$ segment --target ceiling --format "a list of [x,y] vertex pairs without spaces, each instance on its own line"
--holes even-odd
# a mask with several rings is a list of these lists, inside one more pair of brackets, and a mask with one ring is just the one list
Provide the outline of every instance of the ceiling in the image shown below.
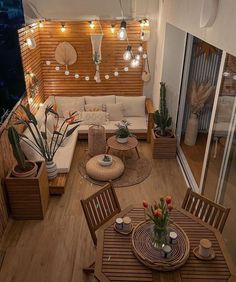
[[[122,18],[119,0],[52,0],[23,0],[23,4],[26,22],[29,23],[37,19],[44,18],[50,20],[73,20],[114,19],[120,19]],[[157,7],[158,0],[123,0],[122,4],[124,12],[124,17],[128,19],[137,19],[145,17],[149,17],[149,14],[153,14],[153,5]]]

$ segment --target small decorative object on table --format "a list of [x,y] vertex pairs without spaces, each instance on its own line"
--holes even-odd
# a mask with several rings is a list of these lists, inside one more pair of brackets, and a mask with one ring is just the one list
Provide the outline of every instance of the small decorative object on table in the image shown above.
[[133,229],[133,224],[132,226],[131,218],[127,216],[123,218],[117,218],[115,223],[114,225],[114,229],[119,233],[125,235],[127,235],[131,233]]
[[106,154],[101,157],[103,158],[98,159],[98,163],[102,166],[110,166],[112,163],[112,156],[110,155],[106,155]]
[[127,138],[132,136],[131,131],[130,133],[128,126],[131,124],[128,121],[124,120],[122,120],[121,123],[117,123],[116,126],[119,128],[116,131],[116,136],[117,142],[122,143],[127,143],[128,140],[129,139]]
[[193,252],[196,257],[202,260],[211,260],[215,258],[215,253],[213,249],[212,248],[212,244],[210,240],[206,239],[201,239],[198,247],[194,248]]
[[171,196],[166,196],[166,198],[162,197],[159,203],[155,202],[153,206],[149,205],[146,201],[143,201],[143,206],[145,207],[147,216],[150,218],[153,223],[153,229],[152,240],[153,246],[160,249],[164,247],[168,242],[168,232],[167,228],[169,223],[169,212],[174,208],[171,204],[172,201]]

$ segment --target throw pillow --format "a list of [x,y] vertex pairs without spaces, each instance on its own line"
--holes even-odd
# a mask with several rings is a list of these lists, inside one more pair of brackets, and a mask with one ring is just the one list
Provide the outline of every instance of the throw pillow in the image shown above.
[[116,96],[116,103],[122,103],[124,106],[125,111],[124,116],[129,117],[141,117],[145,116],[145,103],[146,97],[144,96],[134,96],[136,97],[130,96]]
[[102,111],[97,111],[99,112],[82,112],[82,123],[80,124],[87,125],[103,125],[107,123],[107,113]]
[[119,121],[123,120],[124,116],[123,112],[124,108],[122,103],[119,103],[115,104],[106,104],[106,110],[109,115],[109,120],[112,121]]
[[115,96],[116,95],[105,95],[103,96],[85,96],[85,103],[88,104],[103,104],[112,103],[116,103]]
[[94,112],[101,111],[105,111],[106,109],[106,105],[104,104],[87,104],[84,106],[85,110],[86,111],[90,111]]

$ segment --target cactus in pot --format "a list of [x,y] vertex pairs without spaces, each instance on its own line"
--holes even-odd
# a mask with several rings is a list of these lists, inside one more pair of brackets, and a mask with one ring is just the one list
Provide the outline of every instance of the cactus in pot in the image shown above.
[[166,104],[166,87],[164,82],[161,82],[160,85],[161,85],[160,90],[160,110],[156,110],[153,115],[155,126],[154,130],[155,134],[157,134],[161,136],[167,136],[169,132],[168,128],[170,127],[172,122],[172,118],[169,115],[169,113]]
[[12,148],[13,152],[13,154],[17,162],[17,165],[13,167],[12,174],[17,177],[32,177],[36,176],[37,172],[37,164],[31,161],[27,161],[21,148],[20,143],[20,137],[16,129],[12,126],[8,128],[8,138]]

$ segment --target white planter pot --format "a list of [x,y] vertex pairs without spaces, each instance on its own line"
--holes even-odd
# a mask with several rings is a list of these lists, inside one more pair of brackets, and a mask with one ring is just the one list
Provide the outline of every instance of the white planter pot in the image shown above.
[[57,167],[54,161],[47,161],[46,164],[47,171],[48,175],[48,179],[50,180],[56,178],[58,173],[57,171]]
[[188,121],[186,130],[184,142],[186,145],[193,146],[195,145],[198,133],[198,119],[197,115],[192,113]]
[[118,143],[127,143],[128,141],[128,137],[124,138],[117,137],[116,139]]

